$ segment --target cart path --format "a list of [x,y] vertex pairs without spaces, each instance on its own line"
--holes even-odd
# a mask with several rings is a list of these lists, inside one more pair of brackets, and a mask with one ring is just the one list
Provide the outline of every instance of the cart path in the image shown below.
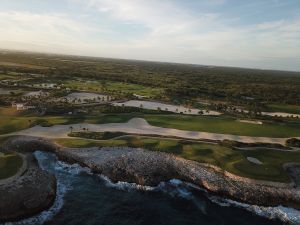
[[145,119],[139,118],[134,118],[129,121],[125,123],[92,124],[79,124],[59,125],[55,125],[50,127],[46,127],[36,126],[31,128],[16,132],[1,136],[5,136],[22,135],[30,136],[50,138],[70,138],[68,135],[71,131],[70,127],[72,127],[73,132],[83,131],[83,127],[93,132],[122,132],[130,134],[155,135],[175,137],[189,139],[200,139],[213,140],[217,141],[226,139],[236,141],[247,143],[254,143],[258,142],[267,143],[272,143],[285,144],[285,142],[288,138],[257,137],[246,136],[242,136],[226,134],[210,133],[207,132],[191,131],[182,130],[170,128],[164,128],[150,125]]

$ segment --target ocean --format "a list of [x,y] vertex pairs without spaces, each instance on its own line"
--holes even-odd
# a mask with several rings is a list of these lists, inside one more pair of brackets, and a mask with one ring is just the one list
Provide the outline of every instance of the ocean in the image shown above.
[[48,210],[28,219],[12,223],[7,223],[6,225],[30,225],[34,224],[61,225],[144,225],[261,225],[294,224],[300,224],[300,215],[299,211],[282,207],[261,207],[244,204],[213,196],[191,184],[185,183],[179,180],[172,180],[168,182],[163,182],[156,187],[148,187],[122,182],[114,184],[107,178],[100,175],[92,174],[88,168],[83,168],[77,164],[71,165],[59,161],[55,155],[51,153],[37,151],[34,153],[40,165],[43,169],[55,174],[58,183],[57,196],[54,205]]

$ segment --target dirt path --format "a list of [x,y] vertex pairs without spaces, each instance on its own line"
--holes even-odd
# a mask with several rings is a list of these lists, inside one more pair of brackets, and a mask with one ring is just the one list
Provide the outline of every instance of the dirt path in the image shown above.
[[231,140],[247,143],[254,143],[258,142],[267,143],[273,143],[284,144],[287,138],[254,137],[212,133],[205,132],[191,131],[187,131],[169,128],[165,128],[153,126],[149,124],[145,119],[139,118],[135,118],[125,123],[94,124],[79,124],[61,125],[57,125],[50,127],[45,127],[37,126],[24,130],[6,135],[6,136],[19,135],[33,136],[37,137],[56,138],[70,138],[67,133],[70,133],[70,127],[73,127],[73,132],[83,131],[83,127],[87,129],[94,132],[122,132],[130,134],[157,135],[164,136],[169,136],[195,140],[199,139],[214,140],[222,140],[226,139]]

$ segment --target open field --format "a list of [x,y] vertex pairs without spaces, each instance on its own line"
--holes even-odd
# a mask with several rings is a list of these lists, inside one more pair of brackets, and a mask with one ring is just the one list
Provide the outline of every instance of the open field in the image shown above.
[[300,105],[296,105],[280,104],[272,104],[268,105],[269,109],[273,112],[282,112],[294,114],[300,114]]
[[16,67],[20,67],[32,69],[47,69],[47,67],[35,65],[33,64],[26,64],[20,63],[10,62],[6,62],[0,61],[0,66]]
[[216,117],[195,116],[171,115],[145,115],[144,119],[145,118],[151,125],[169,128],[174,128],[184,130],[209,132],[214,133],[228,134],[249,136],[260,137],[296,137],[300,136],[300,123],[290,124],[268,123],[266,122],[261,125],[244,123],[240,122],[233,118],[224,116]]
[[[199,162],[212,164],[220,167],[229,172],[242,176],[256,179],[273,181],[286,182],[290,181],[288,176],[281,166],[285,163],[292,162],[300,162],[300,152],[286,152],[263,149],[250,151],[239,150],[235,150],[221,146],[220,145],[179,140],[149,137],[131,136],[126,136],[109,140],[97,140],[75,139],[56,139],[56,142],[63,146],[76,148],[93,147],[97,146],[101,147],[110,146],[127,146],[137,148],[143,148],[154,151],[158,151],[170,153],[183,158]],[[247,160],[247,157],[257,158],[264,164],[260,165],[252,163]]]
[[3,179],[5,179],[15,175],[21,167],[23,163],[23,161],[22,157],[14,153],[1,153],[0,151],[0,180]]

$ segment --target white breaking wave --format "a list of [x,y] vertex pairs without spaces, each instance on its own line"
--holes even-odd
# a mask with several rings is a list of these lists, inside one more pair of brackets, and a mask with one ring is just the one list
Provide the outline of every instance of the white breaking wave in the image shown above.
[[156,190],[155,189],[155,187],[139,185],[140,184],[124,182],[120,181],[116,183],[114,183],[107,177],[103,175],[98,175],[100,179],[104,181],[107,187],[115,188],[115,189],[128,191],[133,190],[150,191]]
[[[232,206],[244,209],[265,218],[272,219],[278,219],[285,223],[293,225],[300,225],[300,211],[294,209],[281,206],[275,207],[265,207],[247,204],[211,195],[205,190],[193,184],[181,181],[182,180],[173,179],[167,182],[162,182],[157,186],[155,187],[139,185],[134,183],[122,182],[113,183],[109,178],[103,175],[97,175],[101,180],[105,182],[106,186],[119,190],[130,191],[134,190],[147,191],[160,191],[175,197],[179,197],[193,201],[198,208],[206,215],[206,207],[205,202],[196,198],[192,192],[192,190],[197,190],[203,192],[212,202],[224,207],[228,207]],[[34,217],[17,222],[5,223],[5,225],[38,225],[50,220],[58,213],[63,206],[64,202],[64,197],[67,192],[72,189],[72,184],[71,180],[64,177],[70,175],[75,176],[81,173],[86,173],[92,175],[94,175],[89,168],[82,167],[78,164],[71,165],[61,161],[55,160],[52,166],[58,172],[55,174],[57,179],[57,196],[54,204],[50,209],[45,211]],[[45,162],[48,161],[48,154],[38,151],[34,153],[38,160],[39,164],[42,169],[47,169]]]
[[38,225],[43,224],[51,219],[59,212],[63,205],[63,200],[64,196],[67,192],[69,190],[67,186],[66,185],[59,182],[58,181],[57,188],[57,195],[54,203],[52,207],[49,209],[45,211],[44,211],[36,216],[26,219],[17,222],[13,222],[5,223],[5,225]]
[[[61,209],[63,207],[65,194],[70,190],[72,190],[72,186],[70,181],[68,179],[64,179],[64,176],[63,176],[59,174],[54,174],[56,175],[57,183],[57,188],[56,197],[54,203],[51,208],[33,217],[15,222],[13,222],[3,223],[6,225],[39,225],[43,224],[47,221],[51,220]],[[38,161],[40,168],[44,169],[45,170],[47,169],[48,157],[45,152],[36,151],[34,154]],[[50,162],[52,163],[48,166],[52,167],[51,166],[55,168],[55,170],[68,172],[72,173],[75,169],[75,167],[69,166],[67,166],[67,164],[62,163],[59,161],[54,161],[56,162]],[[74,169],[72,172],[72,168]]]
[[211,201],[221,206],[226,207],[234,206],[240,208],[244,209],[262,217],[272,220],[278,219],[283,222],[286,223],[293,225],[299,225],[300,223],[300,211],[292,208],[288,208],[283,206],[272,207],[268,207],[253,205],[251,205],[244,203],[237,202],[229,199],[225,199],[215,196],[208,196]]

